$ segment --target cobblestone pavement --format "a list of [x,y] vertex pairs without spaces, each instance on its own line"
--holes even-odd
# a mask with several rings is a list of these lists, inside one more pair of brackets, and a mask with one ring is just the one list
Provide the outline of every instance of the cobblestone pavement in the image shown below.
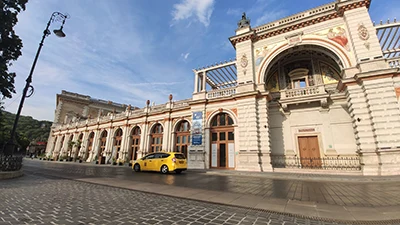
[[265,225],[280,224],[290,225],[299,224],[308,224],[312,225],[323,224],[338,224],[328,222],[299,218],[278,214],[208,203],[182,199],[105,186],[58,178],[36,175],[28,171],[24,177],[0,181],[0,224],[131,224],[216,224],[261,224]]
[[225,176],[213,175],[202,173],[193,173],[187,172],[179,175],[175,174],[168,175],[164,175],[157,173],[136,173],[132,171],[130,167],[120,166],[103,166],[88,164],[85,165],[77,163],[67,162],[51,162],[28,159],[24,161],[24,165],[25,171],[40,171],[50,174],[60,174],[72,178],[103,177],[110,177],[142,182],[170,185],[207,190],[220,191],[243,194],[248,194],[271,198],[288,199],[302,201],[309,201],[334,205],[349,206],[362,206],[366,207],[383,206],[394,206],[400,204],[400,182],[353,182],[311,181],[274,179],[263,177],[237,176]]

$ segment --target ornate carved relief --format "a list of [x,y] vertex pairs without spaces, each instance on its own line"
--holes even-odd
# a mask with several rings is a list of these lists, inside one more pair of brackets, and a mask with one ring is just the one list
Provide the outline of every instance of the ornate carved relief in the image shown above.
[[364,41],[364,46],[368,49],[370,48],[370,44],[367,40],[369,39],[369,34],[368,29],[362,24],[364,23],[360,23],[358,26],[358,34],[360,39]]
[[240,64],[242,68],[246,68],[248,64],[248,60],[246,54],[243,54],[241,58]]
[[302,38],[303,32],[299,32],[299,33],[293,35],[287,36],[285,38],[287,41],[289,46],[293,46],[297,45],[297,44],[302,42]]

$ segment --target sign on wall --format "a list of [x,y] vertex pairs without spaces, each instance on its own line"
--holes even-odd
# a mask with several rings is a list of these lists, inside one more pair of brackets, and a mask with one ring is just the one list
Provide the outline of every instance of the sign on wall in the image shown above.
[[193,126],[192,133],[192,145],[201,145],[202,143],[202,117],[203,113],[201,111],[199,112],[193,112],[193,118],[192,122]]
[[235,158],[234,143],[229,143],[228,146],[228,156],[229,168],[234,168],[235,166]]
[[211,167],[217,167],[217,144],[212,144],[211,155]]

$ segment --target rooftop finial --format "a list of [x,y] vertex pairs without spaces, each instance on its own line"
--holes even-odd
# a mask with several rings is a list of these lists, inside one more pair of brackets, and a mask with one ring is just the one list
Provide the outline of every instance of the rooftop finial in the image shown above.
[[244,12],[243,12],[241,20],[238,23],[238,29],[243,28],[249,26],[250,26],[250,19],[246,17],[246,13]]

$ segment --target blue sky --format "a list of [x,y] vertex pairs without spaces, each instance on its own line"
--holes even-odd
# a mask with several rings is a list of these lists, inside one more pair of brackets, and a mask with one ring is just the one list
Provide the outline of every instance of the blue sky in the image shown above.
[[[50,16],[54,11],[67,12],[71,17],[64,25],[65,38],[59,38],[52,34],[46,39],[33,76],[34,95],[26,100],[22,113],[41,120],[53,120],[57,94],[64,90],[75,92],[96,98],[143,107],[147,99],[157,104],[167,102],[169,94],[174,94],[174,100],[191,98],[193,90],[193,74],[192,69],[230,59],[235,57],[235,52],[228,39],[233,36],[242,12],[246,12],[253,27],[333,1],[325,0],[249,0],[243,1],[221,0],[68,0],[29,0],[26,10],[19,15],[19,22],[15,28],[23,43],[22,55],[10,70],[17,72],[16,85],[16,93],[13,98],[5,101],[6,110],[16,114],[22,91],[41,38],[43,31]],[[376,21],[391,19],[399,15],[400,1],[390,0],[374,0],[370,9],[371,18]],[[60,23],[52,23],[51,30],[59,28]]]

